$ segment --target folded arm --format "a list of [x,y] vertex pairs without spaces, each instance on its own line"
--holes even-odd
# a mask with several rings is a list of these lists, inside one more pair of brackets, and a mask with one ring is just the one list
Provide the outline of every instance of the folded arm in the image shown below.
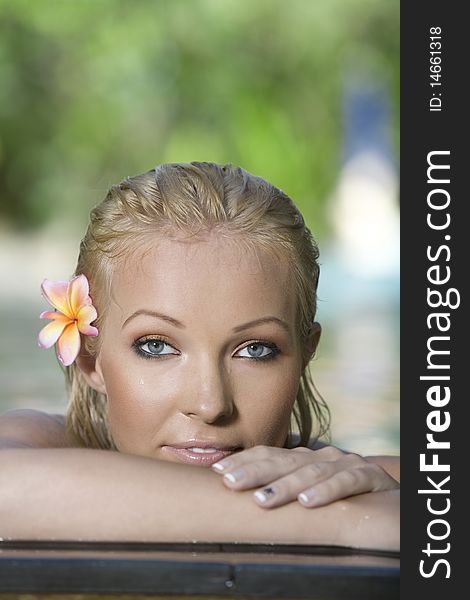
[[209,470],[107,451],[80,449],[12,449],[0,451],[0,537],[16,539],[69,539],[137,541],[185,541],[324,544],[387,549],[399,549],[399,496],[396,490],[361,495],[308,511],[294,502],[267,512],[254,503],[249,492],[234,492],[220,485],[217,475]]

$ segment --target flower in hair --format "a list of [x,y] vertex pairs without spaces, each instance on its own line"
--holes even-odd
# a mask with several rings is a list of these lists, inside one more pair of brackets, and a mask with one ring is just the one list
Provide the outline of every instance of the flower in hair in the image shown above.
[[49,348],[57,342],[57,355],[60,362],[65,366],[72,365],[80,350],[80,334],[94,337],[98,335],[98,329],[90,324],[97,319],[97,312],[89,295],[89,282],[84,274],[72,278],[69,282],[44,280],[41,287],[43,295],[54,308],[54,311],[45,311],[40,314],[40,318],[53,320],[40,331],[38,338],[38,345],[42,348]]

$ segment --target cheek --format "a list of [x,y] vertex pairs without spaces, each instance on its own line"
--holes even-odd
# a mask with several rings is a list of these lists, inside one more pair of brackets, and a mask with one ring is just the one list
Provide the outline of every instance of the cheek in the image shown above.
[[251,444],[256,445],[262,445],[283,446],[288,432],[292,410],[297,396],[300,380],[300,374],[296,368],[280,370],[277,374],[268,373],[264,376],[260,376],[245,389],[239,391],[237,395],[239,398],[238,407],[241,418],[249,427],[251,435]]
[[165,420],[172,405],[172,394],[161,385],[161,381],[157,384],[147,372],[130,372],[126,365],[111,364],[103,364],[103,374],[106,382],[108,409],[108,423],[111,435],[119,451],[129,451],[140,454],[146,454],[154,437]]

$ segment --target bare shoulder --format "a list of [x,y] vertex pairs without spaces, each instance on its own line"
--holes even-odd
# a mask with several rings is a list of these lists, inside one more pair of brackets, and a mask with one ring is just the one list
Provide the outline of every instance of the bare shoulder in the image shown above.
[[381,467],[398,482],[400,481],[400,456],[389,456],[384,455],[380,456],[368,456],[364,458],[370,463],[379,465]]
[[64,415],[56,414],[50,414],[35,410],[27,409],[9,410],[0,417],[0,449],[5,448],[62,448],[69,447],[73,445],[67,435]]

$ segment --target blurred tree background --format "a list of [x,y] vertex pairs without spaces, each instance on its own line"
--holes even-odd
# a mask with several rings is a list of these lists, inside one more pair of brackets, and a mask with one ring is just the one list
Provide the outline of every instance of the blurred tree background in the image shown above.
[[[44,324],[36,316],[47,307],[38,290],[43,278],[64,279],[71,277],[90,208],[102,200],[111,185],[163,162],[208,161],[235,163],[277,185],[294,199],[320,243],[322,262],[318,317],[324,327],[317,364],[312,364],[315,380],[333,410],[333,442],[360,453],[395,453],[398,446],[398,325],[397,278],[364,277],[361,270],[397,249],[397,169],[385,167],[399,154],[399,0],[0,0],[0,351],[0,413],[9,408],[32,408],[63,413],[67,402],[62,375],[53,352],[38,349],[35,336]],[[345,256],[356,270],[348,272],[341,258]],[[346,162],[353,155],[365,161]],[[346,244],[339,257],[340,240]]]
[[167,0],[0,0],[0,221],[3,229],[28,232],[56,220],[83,230],[90,207],[100,201],[111,184],[161,163],[197,160],[232,162],[272,181],[295,199],[317,235],[326,230],[323,205],[339,168],[342,124],[341,102],[343,81],[350,73],[381,77],[393,101],[393,131],[398,131],[399,59],[399,1],[383,0]]

